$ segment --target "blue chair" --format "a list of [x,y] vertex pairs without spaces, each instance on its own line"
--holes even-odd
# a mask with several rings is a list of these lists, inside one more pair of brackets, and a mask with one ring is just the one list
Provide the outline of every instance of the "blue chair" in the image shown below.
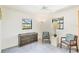
[[42,42],[46,41],[47,40],[50,44],[50,36],[49,32],[43,32],[42,35]]
[[[61,37],[60,49],[61,47],[62,49],[62,43],[66,44],[69,48],[69,52],[71,53],[71,48],[72,46],[76,46],[76,50],[78,53],[78,46],[77,42],[78,36],[71,34],[67,34],[66,37]],[[63,40],[64,39],[66,40]]]

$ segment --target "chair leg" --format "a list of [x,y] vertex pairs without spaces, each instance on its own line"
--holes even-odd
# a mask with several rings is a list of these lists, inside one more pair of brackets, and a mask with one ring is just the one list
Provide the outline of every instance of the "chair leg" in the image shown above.
[[76,50],[78,53],[78,46],[76,46]]
[[51,42],[50,39],[48,39],[50,45]]
[[62,48],[62,43],[60,43],[60,48]]
[[44,40],[43,39],[42,37],[42,44]]
[[71,53],[71,46],[69,46],[69,53]]

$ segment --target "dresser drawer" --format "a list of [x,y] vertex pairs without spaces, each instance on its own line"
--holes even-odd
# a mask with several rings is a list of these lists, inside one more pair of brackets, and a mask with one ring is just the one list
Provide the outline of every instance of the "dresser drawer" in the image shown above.
[[25,45],[25,44],[33,42],[39,40],[37,38],[38,34],[36,33],[30,33],[28,34],[27,32],[26,34],[22,34],[18,35],[19,41],[19,46]]

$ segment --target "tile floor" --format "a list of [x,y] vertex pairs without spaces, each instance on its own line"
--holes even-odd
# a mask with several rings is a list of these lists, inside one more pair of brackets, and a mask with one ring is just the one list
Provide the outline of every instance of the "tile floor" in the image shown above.
[[[48,43],[44,43],[34,42],[35,43],[28,44],[21,47],[14,47],[2,50],[2,53],[69,53],[69,52],[68,48],[64,47],[65,48],[55,47]],[[76,53],[76,51],[74,50],[72,50],[72,53]]]

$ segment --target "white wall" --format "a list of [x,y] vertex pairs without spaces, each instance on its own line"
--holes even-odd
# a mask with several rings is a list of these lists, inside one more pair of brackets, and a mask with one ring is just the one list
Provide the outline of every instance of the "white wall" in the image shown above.
[[[11,47],[19,45],[18,44],[18,34],[22,33],[31,32],[36,32],[40,33],[42,29],[40,28],[43,27],[44,27],[43,30],[46,30],[47,28],[45,24],[45,22],[41,27],[40,24],[40,20],[45,20],[43,18],[47,19],[47,21],[50,17],[48,13],[47,16],[42,16],[41,17],[42,13],[38,12],[40,13],[35,12],[37,13],[32,13],[28,12],[24,13],[23,11],[19,11],[17,10],[4,7],[2,7],[2,49],[8,48]],[[22,18],[26,18],[24,17],[28,17],[32,18],[32,29],[30,30],[22,30]],[[46,14],[45,13],[45,15],[46,15]],[[41,15],[40,15],[40,14],[41,14]]]
[[[77,25],[76,14],[76,8],[71,8],[62,10],[53,14],[51,13],[52,14],[48,14],[48,16],[44,16],[45,19],[47,19],[44,24],[40,26],[40,23],[39,22],[42,16],[40,16],[40,13],[32,13],[28,12],[24,13],[21,11],[14,10],[9,8],[6,8],[2,7],[2,14],[3,12],[2,16],[3,14],[2,23],[2,49],[8,48],[11,47],[19,45],[18,44],[18,34],[28,32],[36,32],[40,33],[42,30],[41,26],[42,28],[43,26],[43,31],[48,31],[52,34],[51,35],[54,33],[52,28],[51,27],[52,22],[52,18],[56,18],[64,16],[64,30],[61,31],[60,29],[57,33],[61,35],[61,36],[66,34],[67,33],[77,34],[77,30],[78,32],[77,27],[78,23]],[[28,17],[32,18],[32,23],[33,21],[32,26],[32,30],[22,30],[22,18],[24,17]]]
[[[78,27],[76,16],[77,16],[76,13],[76,8],[78,7],[70,7],[72,8],[64,9],[54,13],[53,15],[52,13],[53,17],[53,18],[64,17],[64,29],[62,30],[58,30],[57,33],[58,34],[61,36],[65,36],[67,33],[76,34],[77,36],[78,32],[77,34],[78,30],[78,29],[77,25]],[[52,20],[48,20],[49,26],[51,26],[52,23]],[[51,32],[49,33],[53,33],[53,29],[50,28],[52,27],[50,27],[49,31]]]
[[[23,13],[23,12],[11,9],[7,8],[3,8],[2,6],[2,16],[3,14],[2,18],[3,16],[2,21],[2,49],[8,48],[11,47],[19,45],[18,44],[18,34],[22,33],[31,32],[37,32],[37,26],[36,28],[37,23],[34,18],[35,17],[31,16],[33,14],[31,14],[27,12],[28,13]],[[30,30],[22,30],[22,18],[25,18],[23,17],[28,17],[32,18],[32,23],[33,21],[32,25],[32,29]]]
[[1,19],[0,21],[0,53],[1,51]]
[[[0,53],[1,51],[1,28],[0,30]],[[1,20],[0,22],[0,29],[1,27]]]

